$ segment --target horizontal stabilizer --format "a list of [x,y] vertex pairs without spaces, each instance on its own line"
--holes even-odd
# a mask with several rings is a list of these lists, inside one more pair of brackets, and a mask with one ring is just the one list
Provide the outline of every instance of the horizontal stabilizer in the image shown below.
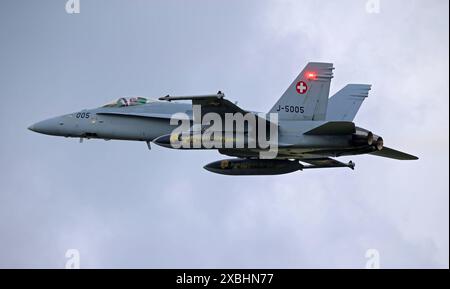
[[323,124],[308,131],[303,134],[308,135],[340,135],[351,134],[355,133],[356,129],[355,130],[355,125],[353,122],[341,121],[331,121]]
[[383,157],[395,159],[400,160],[416,160],[419,158],[418,157],[402,152],[386,147],[383,147],[383,149],[379,151],[371,152],[370,154]]

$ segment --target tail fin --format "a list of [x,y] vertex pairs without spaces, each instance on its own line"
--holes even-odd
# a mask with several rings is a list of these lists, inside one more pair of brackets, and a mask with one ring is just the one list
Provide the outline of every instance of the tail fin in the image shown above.
[[372,85],[362,84],[348,84],[329,99],[328,109],[327,114],[327,120],[346,121],[353,121],[360,107],[364,100],[368,95]]
[[332,63],[316,63],[312,62],[307,64],[303,71],[299,74],[270,111],[270,113],[278,113],[279,119],[282,120],[325,120],[327,111],[330,83],[333,76],[332,70],[334,69]]

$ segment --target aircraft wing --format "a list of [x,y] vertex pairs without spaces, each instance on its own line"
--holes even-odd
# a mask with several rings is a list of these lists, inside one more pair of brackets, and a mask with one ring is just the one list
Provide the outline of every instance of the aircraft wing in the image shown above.
[[159,100],[171,101],[176,100],[191,100],[193,105],[201,105],[201,117],[208,113],[213,112],[219,114],[223,119],[225,114],[226,113],[238,113],[245,114],[250,113],[254,114],[257,118],[257,120],[266,122],[267,124],[271,124],[270,120],[263,118],[259,116],[253,112],[247,111],[241,108],[235,104],[225,98],[225,95],[220,91],[216,94],[211,95],[189,96],[168,96],[160,97]]
[[382,150],[369,153],[369,154],[373,155],[378,156],[395,159],[400,160],[416,160],[419,158],[418,157],[399,151],[387,147],[383,147],[383,149]]
[[211,95],[189,96],[167,96],[159,98],[159,100],[171,101],[174,100],[191,100],[193,105],[201,105],[202,111],[202,116],[209,112],[214,112],[219,114],[230,113],[244,113],[248,112],[239,107],[235,104],[224,98],[226,96],[220,92],[217,94]]
[[174,116],[172,114],[160,113],[150,113],[132,112],[100,112],[96,113],[99,115],[103,115],[122,116],[132,117],[147,118],[157,118],[166,119],[170,119]]
[[342,167],[348,167],[352,169],[353,170],[355,165],[354,164],[354,163],[350,161],[349,163],[344,163],[331,158],[313,158],[309,159],[300,159],[301,162],[309,163],[311,165],[307,165],[303,167],[303,169],[318,168],[323,168]]

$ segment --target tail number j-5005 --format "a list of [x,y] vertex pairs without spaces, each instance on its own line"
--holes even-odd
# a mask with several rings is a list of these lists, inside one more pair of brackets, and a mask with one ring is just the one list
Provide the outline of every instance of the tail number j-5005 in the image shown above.
[[304,113],[304,107],[302,106],[295,106],[287,105],[283,106],[279,105],[277,109],[277,111],[282,111],[292,113]]

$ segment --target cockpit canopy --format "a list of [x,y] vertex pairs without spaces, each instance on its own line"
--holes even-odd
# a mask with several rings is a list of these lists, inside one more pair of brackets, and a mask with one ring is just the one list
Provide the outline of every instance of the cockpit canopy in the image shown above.
[[146,104],[150,102],[154,102],[156,100],[152,100],[142,97],[123,97],[118,99],[103,106],[104,107],[115,107],[134,106],[139,105]]

